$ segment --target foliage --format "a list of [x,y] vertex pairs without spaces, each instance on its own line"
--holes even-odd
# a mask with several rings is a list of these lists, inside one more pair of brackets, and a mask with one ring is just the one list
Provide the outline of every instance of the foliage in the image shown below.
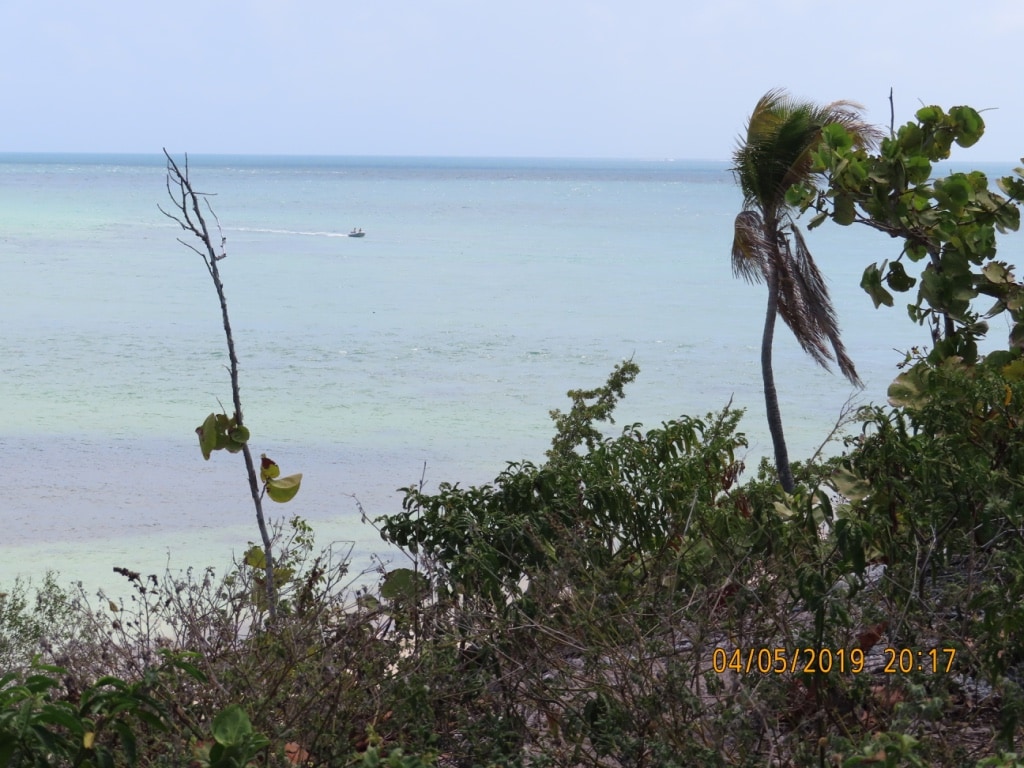
[[103,768],[111,767],[122,758],[129,765],[136,765],[139,759],[137,733],[140,728],[163,730],[165,726],[165,711],[152,694],[160,679],[173,671],[191,670],[189,666],[168,655],[161,665],[151,669],[137,681],[129,683],[108,674],[78,692],[64,689],[59,679],[67,674],[67,670],[54,666],[35,664],[24,677],[14,671],[0,678],[0,764],[14,768],[25,766],[47,767],[64,765]]
[[213,744],[205,743],[196,749],[196,758],[201,768],[243,768],[252,764],[259,753],[269,745],[269,740],[254,730],[248,716],[242,708],[235,703],[223,709],[214,717],[211,726]]
[[[617,573],[624,588],[647,580],[652,559],[687,551],[691,558],[707,557],[697,540],[694,524],[706,510],[722,503],[742,468],[736,452],[746,444],[743,436],[733,433],[741,413],[727,409],[703,420],[685,417],[644,433],[639,424],[628,426],[618,438],[603,438],[594,422],[608,421],[624,387],[639,372],[635,364],[627,361],[616,368],[603,388],[568,393],[574,404],[568,413],[551,412],[557,428],[546,463],[537,466],[529,462],[512,463],[490,485],[465,489],[444,483],[435,495],[414,487],[405,488],[404,512],[380,519],[384,540],[424,555],[443,569],[447,595],[483,599],[497,607],[524,596],[524,585],[552,575],[572,585],[580,579],[579,566]],[[575,557],[566,558],[570,547]]]
[[435,757],[429,752],[423,755],[408,755],[400,748],[388,749],[383,740],[371,726],[368,730],[367,746],[365,750],[357,755],[353,764],[359,768],[430,768],[436,764]]
[[[1024,564],[1019,533],[1022,384],[1013,352],[976,367],[911,358],[893,391],[895,407],[862,410],[862,431],[838,460],[793,465],[798,484],[793,494],[781,492],[770,465],[744,484],[737,479],[744,445],[735,411],[603,435],[637,368],[624,363],[601,388],[572,391],[570,409],[552,412],[555,434],[545,462],[527,471],[515,465],[483,488],[412,489],[419,513],[382,520],[382,529],[408,532],[411,565],[381,570],[376,589],[347,579],[347,559],[313,551],[312,531],[301,519],[274,534],[281,612],[270,633],[262,628],[261,547],[253,545],[230,573],[144,575],[120,567],[134,593],[126,600],[71,601],[77,633],[58,650],[69,663],[34,694],[34,717],[69,691],[88,691],[98,672],[138,687],[165,728],[128,714],[99,722],[94,743],[127,762],[126,743],[133,743],[138,765],[164,768],[184,765],[469,767],[759,765],[771,758],[792,765],[973,765],[996,750],[1012,755],[1020,732]],[[926,649],[954,647],[956,664],[946,673],[881,673],[887,648]],[[833,661],[831,670],[792,666],[774,674],[757,670],[799,654]],[[39,722],[71,754],[81,743],[68,723]],[[0,722],[17,723],[24,691],[0,706]],[[860,671],[835,668],[841,651],[848,662],[862,651]],[[130,689],[112,684],[103,690],[123,697]]]
[[[1013,348],[1024,346],[1024,294],[1009,265],[997,259],[997,234],[1018,230],[1021,218],[1017,203],[1024,198],[1024,168],[996,181],[1003,195],[993,191],[982,171],[958,172],[933,179],[936,164],[948,158],[953,144],[970,148],[982,138],[985,125],[980,113],[968,106],[956,106],[947,112],[935,105],[918,109],[914,119],[883,140],[877,153],[858,145],[853,134],[837,123],[823,132],[821,145],[813,154],[815,171],[824,175],[828,185],[823,191],[803,183],[795,186],[787,194],[791,204],[818,211],[809,226],[813,228],[829,217],[839,225],[863,224],[903,241],[899,257],[866,267],[861,285],[877,305],[893,306],[893,293],[907,292],[917,285],[916,301],[907,308],[912,320],[931,325],[934,343],[932,359],[957,356],[970,363],[977,359],[977,340],[987,332],[986,319],[1006,311],[1014,322],[1009,341]],[[996,301],[985,313],[974,308],[973,300],[984,294]],[[917,277],[908,273],[911,263],[924,263]]]
[[61,645],[71,635],[75,610],[72,598],[67,591],[58,585],[56,573],[47,572],[42,584],[36,586],[18,579],[0,594],[0,671],[21,671],[30,666],[33,658],[46,649]]
[[[835,647],[850,632],[849,595],[831,589],[847,567],[834,546],[821,542],[818,526],[831,513],[826,496],[803,486],[794,496],[780,496],[778,485],[765,477],[742,488],[735,483],[742,466],[737,453],[746,443],[735,431],[740,414],[727,408],[704,419],[685,418],[646,431],[629,425],[618,438],[603,437],[596,422],[606,422],[638,369],[630,362],[617,367],[603,388],[572,392],[569,413],[551,412],[557,428],[546,462],[540,466],[513,464],[488,487],[464,489],[443,484],[437,494],[406,488],[405,513],[381,519],[381,531],[388,540],[407,546],[429,577],[430,591],[417,583],[418,601],[399,602],[397,593],[388,608],[406,618],[417,652],[400,661],[395,681],[419,715],[434,712],[434,735],[472,765],[509,761],[527,749],[526,722],[543,714],[548,735],[540,738],[559,765],[583,765],[584,756],[634,765],[678,765],[673,756],[748,749],[749,724],[736,720],[732,708],[702,705],[702,692],[718,684],[706,675],[711,650],[727,636],[736,644],[770,646],[781,617],[800,604],[810,620],[795,622],[781,618],[788,646]],[[787,701],[781,682],[761,685],[769,699]],[[457,736],[448,725],[456,706],[464,711]],[[396,719],[407,717],[405,707],[395,706]]]
[[[993,683],[1024,670],[1024,614],[1019,607],[1024,599],[1024,554],[1021,544],[1024,514],[1024,368],[1018,355],[1002,352],[972,367],[952,358],[935,364],[921,357],[908,360],[908,367],[889,389],[899,408],[870,408],[864,412],[865,429],[845,463],[839,486],[852,499],[846,530],[849,541],[856,541],[861,563],[880,558],[907,581],[907,587],[924,602],[939,594],[970,609],[946,635],[970,644],[980,672]],[[966,574],[978,568],[986,573],[985,583],[972,583]]]

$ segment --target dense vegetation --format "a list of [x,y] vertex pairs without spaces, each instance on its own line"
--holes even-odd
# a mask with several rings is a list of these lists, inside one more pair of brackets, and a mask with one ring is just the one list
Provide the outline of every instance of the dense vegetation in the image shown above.
[[[826,183],[791,187],[788,202],[845,225],[860,221],[903,240],[902,253],[866,270],[863,287],[882,304],[920,282],[910,316],[935,328],[934,348],[910,351],[890,390],[890,403],[862,408],[842,425],[843,442],[830,458],[793,463],[793,492],[782,490],[774,464],[744,475],[742,414],[728,406],[705,416],[614,428],[614,409],[640,368],[624,361],[600,387],[571,391],[568,411],[553,410],[554,436],[543,463],[512,462],[484,487],[406,488],[403,509],[375,521],[385,541],[405,552],[407,565],[350,575],[345,551],[315,552],[309,527],[298,518],[277,526],[230,573],[143,574],[121,568],[131,595],[113,602],[49,580],[40,585],[14,584],[0,599],[0,763],[13,766],[653,766],[1017,766],[1024,726],[1024,397],[1020,287],[1009,264],[996,261],[996,233],[1016,229],[1023,181],[1002,179],[1003,198],[977,173],[932,180],[932,166],[952,145],[976,142],[983,125],[974,110],[928,108],[872,151],[849,140],[842,126],[825,128],[813,162]],[[249,442],[237,413],[214,415],[199,439],[204,453]],[[1006,348],[981,356],[975,342],[988,331],[973,299],[994,298],[988,316],[1007,314],[1013,322]],[[902,262],[926,264],[919,277],[909,275]],[[264,463],[261,483],[277,479]]]

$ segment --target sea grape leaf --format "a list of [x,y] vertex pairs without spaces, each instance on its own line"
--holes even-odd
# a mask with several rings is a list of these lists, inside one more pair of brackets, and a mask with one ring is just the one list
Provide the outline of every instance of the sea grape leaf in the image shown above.
[[226,746],[236,746],[244,743],[247,737],[253,733],[251,722],[245,712],[236,703],[228,706],[216,715],[212,722],[212,734],[219,745]]
[[267,457],[266,454],[261,454],[261,466],[260,475],[262,482],[266,483],[268,480],[276,478],[280,475],[280,468],[275,462]]
[[427,589],[427,580],[422,574],[407,568],[398,568],[387,573],[384,578],[379,591],[381,597],[390,601],[415,600]]
[[837,492],[850,502],[855,503],[863,500],[871,494],[871,485],[861,477],[845,467],[841,467],[832,474],[831,481]]
[[885,281],[891,289],[898,292],[904,292],[908,290],[916,284],[916,279],[907,274],[901,262],[894,262],[889,265],[889,271]]
[[285,503],[291,500],[299,492],[302,476],[301,472],[290,476],[271,478],[267,479],[265,483],[267,494],[273,501],[280,503]]
[[834,201],[834,209],[833,218],[836,223],[845,226],[852,224],[855,220],[855,210],[854,201],[851,196],[844,194],[837,194]]
[[890,385],[887,392],[888,402],[895,407],[903,407],[911,409],[917,409],[924,405],[929,398],[926,392],[925,383],[918,370],[912,369],[899,375]]
[[893,306],[893,296],[882,286],[881,277],[881,270],[887,264],[883,261],[881,269],[878,264],[869,265],[865,270],[860,285],[870,295],[876,309],[882,304],[890,307]]
[[808,230],[812,230],[816,228],[822,224],[827,218],[827,212],[822,212],[817,214],[809,221],[807,226]]
[[844,126],[840,123],[830,123],[822,128],[822,138],[829,143],[830,146],[838,150],[849,149],[853,147],[853,138]]
[[264,569],[266,566],[265,554],[262,548],[257,545],[253,545],[247,551],[244,557],[245,564],[256,569]]
[[954,119],[961,132],[956,141],[962,147],[969,147],[975,144],[983,135],[985,127],[983,119],[977,111],[967,106],[955,106],[949,110],[950,117]]
[[993,261],[985,265],[981,270],[984,275],[990,282],[999,284],[1012,283],[1014,279],[1012,273],[1006,264]]
[[204,420],[202,425],[195,430],[199,438],[200,447],[205,460],[209,460],[213,450],[217,448],[217,437],[218,435],[216,414],[212,413]]

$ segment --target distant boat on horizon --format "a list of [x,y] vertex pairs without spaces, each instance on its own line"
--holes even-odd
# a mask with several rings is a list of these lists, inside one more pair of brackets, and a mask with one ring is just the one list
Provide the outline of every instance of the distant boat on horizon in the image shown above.
[[360,238],[365,236],[365,232],[360,228],[354,228],[348,233],[348,237],[355,237]]

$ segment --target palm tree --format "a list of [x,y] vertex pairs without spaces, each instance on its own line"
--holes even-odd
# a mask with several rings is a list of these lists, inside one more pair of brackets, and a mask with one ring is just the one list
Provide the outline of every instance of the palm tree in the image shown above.
[[826,285],[793,218],[793,209],[786,201],[786,192],[796,183],[815,185],[811,154],[821,142],[823,126],[835,123],[843,124],[858,146],[871,146],[879,140],[880,132],[860,119],[860,105],[841,100],[824,106],[792,99],[784,90],[771,90],[759,100],[747,123],[747,134],[733,154],[733,171],[743,193],[743,208],[735,220],[732,262],[734,275],[752,282],[766,282],[769,291],[762,339],[761,362],[767,416],[780,483],[786,492],[793,492],[794,482],[785,442],[772,365],[772,352],[776,315],[780,316],[793,332],[801,347],[818,363],[827,369],[832,360],[854,385],[862,384],[841,342],[837,319]]

